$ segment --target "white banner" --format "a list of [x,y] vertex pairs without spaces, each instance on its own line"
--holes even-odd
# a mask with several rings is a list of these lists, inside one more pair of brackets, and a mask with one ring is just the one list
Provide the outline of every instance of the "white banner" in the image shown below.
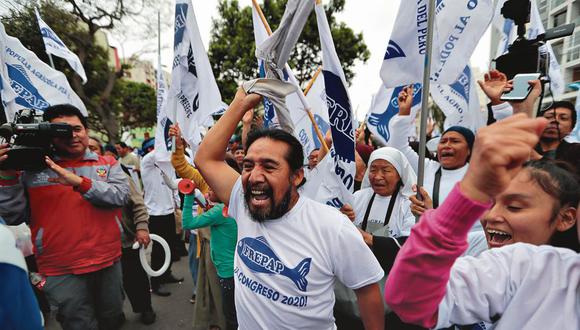
[[[390,120],[399,113],[398,95],[405,86],[401,86],[394,88],[388,88],[381,84],[377,93],[374,97],[369,111],[366,116],[366,121],[368,129],[386,146],[389,146],[390,136],[391,138]],[[421,106],[421,84],[414,84],[412,105],[411,112],[411,116],[415,117]],[[416,137],[415,127],[414,125],[407,134],[407,137]]]
[[477,86],[470,67],[466,66],[458,78],[457,81],[450,85],[440,85],[432,84],[431,95],[434,101],[441,109],[446,117],[444,124],[444,130],[452,126],[462,126],[471,129],[474,133],[481,127],[487,125],[487,110],[483,111],[480,107],[477,91]]
[[47,53],[60,57],[66,60],[74,71],[81,77],[83,84],[87,82],[86,74],[81,62],[78,56],[68,49],[67,47],[54,31],[43,21],[37,9],[35,7],[35,11],[39,26],[41,32],[45,47]]
[[156,113],[157,123],[156,121],[155,142],[155,155],[157,162],[171,161],[171,156],[172,140],[169,136],[169,126],[174,123],[167,117],[167,108],[166,104],[167,98],[167,88],[161,65],[161,61],[159,57],[158,62],[156,78],[157,80],[156,84],[157,90]]
[[[84,116],[88,116],[85,106],[70,86],[64,74],[51,68],[39,59],[36,55],[21,44],[19,40],[7,35],[2,24],[0,24],[0,44],[3,52],[0,58],[2,62],[2,82],[9,82],[12,92],[2,83],[3,90],[2,94],[7,120],[12,121],[16,112],[21,109],[33,109],[41,113],[49,106],[61,104],[70,104],[78,108]],[[7,98],[4,100],[5,94]]]
[[325,158],[317,167],[321,183],[315,198],[318,201],[340,209],[345,204],[353,205],[354,178],[356,170],[355,163],[355,148],[354,131],[357,125],[353,113],[346,86],[346,79],[336,52],[327,20],[322,4],[316,4],[315,9],[323,58],[323,68],[322,72],[325,86],[326,102],[333,144]]
[[[431,81],[442,84],[450,84],[454,82],[467,63],[476,46],[492,20],[493,14],[492,0],[436,0],[432,58],[431,63]],[[386,87],[396,87],[422,81],[427,42],[427,17],[429,0],[414,0],[401,2],[391,37],[388,44],[381,70],[381,76]]]
[[[506,20],[501,14],[501,10],[506,0],[499,0],[496,7],[493,25],[500,33],[500,38],[496,53],[496,57],[508,52],[508,46],[517,38],[517,28],[512,20]],[[540,47],[540,52],[548,52],[550,60],[548,75],[550,79],[551,89],[555,97],[559,97],[564,93],[565,85],[561,68],[550,44],[546,43],[544,46]],[[528,25],[527,36],[528,39],[535,39],[538,35],[546,33],[537,7],[536,1],[531,1],[530,22]]]
[[574,127],[572,132],[566,138],[567,142],[579,143],[580,141],[580,124],[578,120],[580,116],[580,89],[578,89],[575,106],[576,111],[577,115],[577,121],[575,127]]
[[171,85],[167,98],[167,117],[174,123],[179,123],[184,137],[190,145],[195,146],[201,141],[201,131],[203,126],[208,124],[212,114],[228,107],[222,101],[205,49],[202,42],[191,0],[177,0],[175,10],[174,47],[174,55]]

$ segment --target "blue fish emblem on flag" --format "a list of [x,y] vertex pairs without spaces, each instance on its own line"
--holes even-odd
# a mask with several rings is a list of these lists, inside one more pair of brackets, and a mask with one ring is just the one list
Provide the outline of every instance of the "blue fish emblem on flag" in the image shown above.
[[392,59],[400,57],[406,57],[406,56],[401,47],[395,42],[391,40],[390,40],[386,51],[384,56],[384,60]]
[[[327,132],[330,127],[329,123],[324,120],[320,115],[316,114],[314,114],[314,116],[316,124],[319,128],[323,135]],[[311,131],[313,138],[315,146],[315,148],[321,148],[322,145],[318,137],[315,129],[312,125]]]
[[50,105],[40,93],[36,87],[32,83],[28,76],[26,74],[25,69],[18,65],[14,65],[6,64],[11,82],[11,87],[17,95],[16,100],[15,98],[16,103],[24,107],[42,111]]
[[290,279],[300,291],[306,291],[308,283],[306,277],[310,270],[311,262],[311,258],[306,258],[299,263],[293,270],[283,263],[271,248],[264,237],[261,236],[256,238],[247,237],[240,240],[237,245],[237,251],[238,255],[244,264],[253,272],[262,273],[273,275],[281,275]]
[[[371,113],[368,118],[368,124],[376,127],[378,133],[382,136],[384,140],[388,142],[390,138],[390,134],[389,123],[392,118],[399,112],[398,96],[401,91],[405,86],[399,86],[394,89],[391,95],[391,98],[389,102],[386,110],[382,113]],[[420,84],[414,84],[412,107],[415,106],[421,102],[421,91],[422,89]]]
[[164,120],[163,127],[165,144],[168,152],[169,151],[172,149],[172,138],[173,137],[169,136],[169,130],[171,125],[173,125],[173,123],[169,118],[165,117]]
[[41,35],[45,38],[49,38],[60,46],[64,48],[66,48],[66,47],[62,42],[54,33],[54,32],[44,27],[42,28],[41,29]]

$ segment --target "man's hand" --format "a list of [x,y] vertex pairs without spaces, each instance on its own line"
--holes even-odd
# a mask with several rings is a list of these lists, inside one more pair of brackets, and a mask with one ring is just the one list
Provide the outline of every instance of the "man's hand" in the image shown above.
[[148,231],[144,229],[140,229],[136,231],[135,241],[136,240],[142,247],[143,245],[146,249],[149,244],[151,240],[150,237],[150,236]]
[[398,96],[399,114],[401,116],[405,116],[410,115],[411,108],[412,104],[414,88],[412,84],[408,86],[404,87],[401,91]]
[[549,122],[544,118],[529,119],[523,114],[516,114],[493,124],[479,129],[475,141],[469,168],[465,176],[460,183],[461,191],[470,199],[482,202],[488,202],[494,197],[506,189],[514,176],[520,171],[522,164],[530,158],[533,148],[537,143],[541,134]]
[[170,137],[176,136],[175,137],[175,144],[177,148],[182,148],[183,146],[183,141],[181,137],[181,132],[178,123],[174,124],[176,125],[170,125],[170,127],[168,133]]
[[541,80],[532,80],[528,82],[528,83],[532,89],[526,99],[520,102],[510,102],[513,109],[513,114],[520,113],[524,113],[531,117],[535,117],[535,113],[534,113],[536,109],[535,104],[542,91]]
[[[411,202],[411,212],[416,216],[420,216],[428,209],[432,209],[433,207],[432,199],[424,188],[420,186],[419,192],[421,196],[421,200],[415,195],[410,196],[409,199]],[[414,192],[417,192],[417,186],[414,184],[412,188]]]
[[341,212],[345,215],[352,221],[356,220],[355,219],[355,214],[353,209],[351,205],[347,204],[345,204],[340,208],[340,212]]
[[83,179],[79,176],[61,167],[55,163],[47,156],[45,159],[47,166],[54,172],[59,176],[55,178],[48,178],[48,182],[57,183],[68,186],[78,187],[82,183]]
[[[0,164],[7,160],[8,156],[8,154],[7,154],[10,149],[9,144],[1,144],[0,147]],[[0,175],[7,177],[12,177],[16,176],[17,172],[14,170],[0,170]]]
[[492,105],[497,105],[505,102],[500,99],[503,93],[509,91],[512,87],[505,74],[497,70],[492,70],[484,75],[484,81],[479,80],[477,81],[479,85],[483,91],[490,100]]
[[262,97],[260,95],[252,93],[248,94],[240,87],[237,91],[233,102],[231,103],[238,102],[239,102],[241,109],[245,112],[251,109],[254,109],[260,101]]

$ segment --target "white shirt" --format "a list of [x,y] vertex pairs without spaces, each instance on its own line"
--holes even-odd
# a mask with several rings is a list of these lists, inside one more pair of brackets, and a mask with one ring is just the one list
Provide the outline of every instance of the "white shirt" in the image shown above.
[[492,249],[482,253],[478,258],[464,257],[457,259],[451,270],[450,279],[447,285],[446,294],[439,306],[437,328],[443,328],[455,324],[473,324],[481,322],[491,323],[498,318],[494,324],[495,330],[510,329],[580,329],[580,254],[568,249],[519,243],[503,247]]
[[238,240],[234,258],[235,299],[239,329],[336,329],[333,316],[334,296],[334,284],[337,279],[349,288],[356,289],[375,283],[382,279],[384,273],[374,255],[364,242],[361,235],[348,218],[332,207],[319,203],[302,196],[289,212],[280,218],[259,223],[252,220],[246,208],[240,179],[238,179],[232,191],[229,203],[229,215],[237,220],[238,228]]
[[155,166],[155,159],[154,150],[143,157],[141,164],[141,172],[144,194],[144,201],[148,211],[149,215],[156,216],[161,216],[173,213],[179,197],[177,192],[170,189],[165,183],[162,177],[161,170]]
[[[388,226],[383,225],[391,198],[391,196],[381,196],[376,194],[370,210],[367,222],[367,232],[375,235],[387,237],[394,237],[409,236],[411,228],[415,223],[415,218],[410,209],[411,203],[407,198],[399,194],[395,202]],[[355,219],[354,223],[358,228],[362,225],[367,208],[374,191],[369,187],[355,192],[353,209],[355,213]]]

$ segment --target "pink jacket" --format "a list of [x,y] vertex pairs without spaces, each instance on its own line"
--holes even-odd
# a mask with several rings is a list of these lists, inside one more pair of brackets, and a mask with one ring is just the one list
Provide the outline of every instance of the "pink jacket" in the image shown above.
[[385,301],[403,321],[431,328],[435,326],[437,322],[438,307],[445,295],[445,290],[450,274],[451,269],[456,259],[464,253],[468,246],[467,235],[473,225],[492,204],[485,204],[470,200],[461,193],[458,182],[450,193],[443,204],[437,209],[428,211],[421,217],[420,221],[412,230],[409,238],[399,253],[386,282],[385,291]]

